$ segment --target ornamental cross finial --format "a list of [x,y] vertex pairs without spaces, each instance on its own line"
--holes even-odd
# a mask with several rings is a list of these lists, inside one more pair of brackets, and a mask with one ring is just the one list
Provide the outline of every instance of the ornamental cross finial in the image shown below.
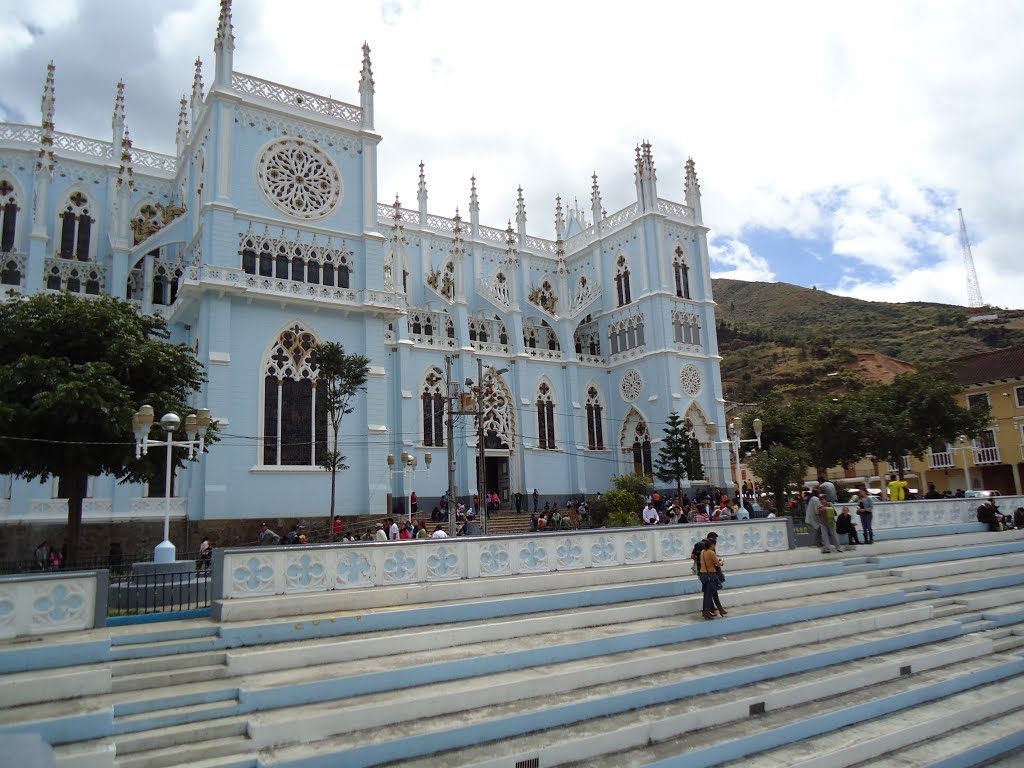
[[363,54],[360,81],[360,91],[366,91],[373,92],[374,86],[374,82],[372,74],[370,55],[370,48],[365,41],[362,47]]
[[217,34],[215,42],[215,51],[221,48],[228,50],[233,50],[234,46],[234,40],[232,20],[231,15],[232,11],[231,6],[231,0],[221,0]]
[[180,101],[180,105],[176,136],[176,144],[179,155],[183,152],[188,140],[189,131],[188,127],[187,106],[187,100],[183,94]]
[[193,125],[197,125],[197,115],[202,106],[204,89],[202,75],[202,63],[201,59],[197,57],[195,64],[195,68],[191,98],[191,106],[193,121]]
[[602,205],[601,194],[598,185],[597,175],[595,171],[592,177],[592,191],[591,198],[593,219],[596,225],[602,217]]
[[479,205],[477,192],[475,175],[471,177],[470,210],[471,214],[479,211]]
[[123,80],[119,80],[116,87],[115,103],[112,118],[112,128],[115,141],[119,140],[123,134],[124,128],[125,112],[124,89],[125,85]]
[[522,186],[519,186],[517,193],[517,206],[516,211],[517,225],[520,229],[525,225],[526,219],[526,212]]
[[421,203],[426,201],[427,197],[427,190],[425,178],[425,166],[422,160],[419,164],[418,200]]
[[695,164],[693,158],[689,157],[685,166],[685,192],[687,196],[700,193],[700,189],[699,180],[695,170]]

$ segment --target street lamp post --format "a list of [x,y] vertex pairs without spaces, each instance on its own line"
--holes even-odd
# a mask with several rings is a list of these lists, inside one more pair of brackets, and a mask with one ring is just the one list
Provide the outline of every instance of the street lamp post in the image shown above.
[[741,439],[742,427],[742,423],[740,417],[736,416],[732,423],[732,432],[731,441],[734,453],[736,465],[736,488],[741,497],[741,506],[743,501],[742,492],[742,481],[739,450],[742,443],[756,443],[758,448],[761,449],[761,438],[763,423],[760,418],[755,418],[752,425],[755,433],[755,438],[747,439]]
[[398,474],[409,477],[403,481],[409,484],[410,490],[405,494],[407,501],[407,521],[411,522],[412,511],[411,508],[411,491],[414,475],[418,472],[429,472],[432,461],[432,455],[429,451],[424,455],[425,468],[417,471],[418,458],[410,453],[403,451],[400,457],[401,466],[395,469],[396,457],[392,454],[388,454],[387,458],[387,462],[389,469],[393,476]]
[[968,457],[968,452],[974,449],[966,437],[962,437],[957,440],[957,445],[949,447],[951,452],[963,452],[964,492],[970,490],[970,483]]
[[189,459],[193,458],[198,449],[200,456],[204,453],[205,435],[211,423],[209,409],[201,409],[185,417],[185,429],[186,439],[176,441],[172,438],[181,425],[181,418],[176,413],[167,413],[160,419],[160,424],[166,433],[166,440],[153,440],[148,437],[155,416],[153,408],[144,404],[132,417],[132,426],[135,437],[136,459],[148,454],[149,447],[166,447],[164,523],[163,539],[154,549],[154,563],[170,563],[176,561],[176,549],[169,539],[169,527],[173,447],[187,448]]

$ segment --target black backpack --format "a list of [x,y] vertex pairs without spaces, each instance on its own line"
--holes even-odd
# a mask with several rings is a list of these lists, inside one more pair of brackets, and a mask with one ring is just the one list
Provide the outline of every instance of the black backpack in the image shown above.
[[695,544],[691,554],[691,560],[695,562],[695,563],[699,563],[700,558],[703,551],[707,545],[706,540],[701,540]]

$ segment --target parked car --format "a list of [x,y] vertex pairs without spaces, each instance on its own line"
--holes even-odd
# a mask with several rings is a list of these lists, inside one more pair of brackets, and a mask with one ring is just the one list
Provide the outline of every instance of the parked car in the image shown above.
[[982,498],[997,497],[1002,494],[997,490],[967,490],[964,495],[965,498]]

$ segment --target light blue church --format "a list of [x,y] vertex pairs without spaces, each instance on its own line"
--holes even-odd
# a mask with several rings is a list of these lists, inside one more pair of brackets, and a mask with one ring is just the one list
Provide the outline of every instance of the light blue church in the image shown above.
[[[414,490],[425,504],[446,492],[450,448],[460,497],[477,491],[478,430],[473,415],[457,416],[450,447],[445,411],[483,366],[487,395],[482,429],[487,487],[508,500],[515,492],[555,499],[607,490],[612,474],[651,471],[667,416],[674,410],[692,421],[711,476],[695,485],[730,485],[724,414],[707,245],[698,180],[692,160],[683,170],[684,204],[659,197],[652,147],[646,142],[635,149],[635,203],[606,213],[595,174],[589,210],[554,204],[555,240],[530,235],[522,189],[506,229],[481,225],[475,179],[471,179],[465,217],[431,214],[422,165],[415,209],[377,200],[378,135],[374,129],[374,84],[368,47],[364,46],[356,105],[235,72],[230,1],[223,1],[217,30],[213,82],[205,88],[198,59],[190,99],[181,101],[174,157],[133,147],[128,135],[123,84],[116,85],[111,136],[105,140],[60,133],[55,119],[56,81],[53,63],[45,76],[40,125],[0,124],[1,281],[5,300],[39,292],[110,293],[167,318],[176,339],[192,345],[210,380],[195,404],[219,419],[223,440],[176,478],[173,515],[190,521],[327,515],[330,483],[315,459],[331,435],[308,352],[317,341],[334,340],[372,360],[367,390],[342,423],[341,445],[351,467],[339,477],[338,514],[380,514]],[[111,478],[94,477],[84,509],[85,522],[155,518],[163,514],[163,487],[117,486]],[[43,484],[0,477],[0,522],[65,520],[58,480]],[[404,453],[418,459],[413,471],[387,459]]]

